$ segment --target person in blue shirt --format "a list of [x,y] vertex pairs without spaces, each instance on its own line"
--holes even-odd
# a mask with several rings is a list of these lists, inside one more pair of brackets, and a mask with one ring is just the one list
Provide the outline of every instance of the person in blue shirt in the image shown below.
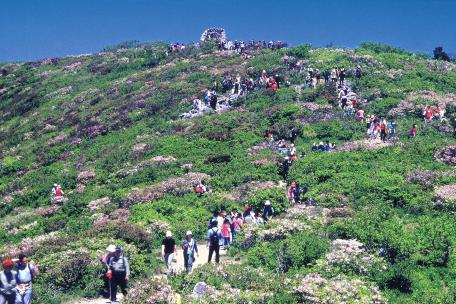
[[388,125],[389,135],[390,133],[390,138],[394,138],[395,137],[396,127],[396,123],[394,122],[390,122]]
[[197,257],[199,256],[198,251],[197,244],[195,240],[193,238],[192,233],[191,231],[187,231],[186,235],[186,239],[183,241],[182,245],[184,260],[184,266],[187,272],[190,273],[192,272],[193,263],[195,259],[195,252]]

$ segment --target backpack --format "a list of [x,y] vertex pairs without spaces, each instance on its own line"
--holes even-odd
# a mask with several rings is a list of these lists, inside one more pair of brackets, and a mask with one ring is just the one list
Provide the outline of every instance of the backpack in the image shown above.
[[195,193],[199,193],[198,194],[202,193],[202,188],[200,186],[196,186],[198,187],[195,187]]
[[219,244],[219,239],[218,235],[219,231],[217,228],[217,230],[211,229],[211,234],[209,239],[210,245],[211,246],[218,246]]
[[55,196],[63,196],[62,190],[59,186],[57,189],[56,187]]
[[[108,266],[111,271],[112,271],[111,266],[111,262],[113,261],[114,257],[111,257],[108,262]],[[121,258],[124,266],[126,265],[125,260],[125,256],[124,258],[123,254]]]

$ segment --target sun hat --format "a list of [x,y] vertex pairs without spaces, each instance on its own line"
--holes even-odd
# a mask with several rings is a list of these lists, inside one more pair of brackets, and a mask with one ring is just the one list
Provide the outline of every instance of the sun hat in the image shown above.
[[190,230],[186,232],[186,234],[187,236],[192,235],[192,232]]
[[171,231],[166,231],[166,237],[172,237],[172,235]]
[[271,202],[268,200],[266,200],[265,205],[271,205]]
[[106,251],[110,253],[114,253],[116,250],[116,246],[112,244],[110,244],[106,249]]
[[14,266],[14,262],[10,259],[6,259],[8,260],[4,260],[2,263],[3,268],[7,267],[11,267]]

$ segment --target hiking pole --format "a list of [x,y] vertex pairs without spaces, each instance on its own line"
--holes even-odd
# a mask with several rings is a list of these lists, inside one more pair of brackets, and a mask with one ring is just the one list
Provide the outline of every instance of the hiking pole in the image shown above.
[[112,297],[112,289],[111,284],[111,280],[109,277],[109,301],[111,301]]

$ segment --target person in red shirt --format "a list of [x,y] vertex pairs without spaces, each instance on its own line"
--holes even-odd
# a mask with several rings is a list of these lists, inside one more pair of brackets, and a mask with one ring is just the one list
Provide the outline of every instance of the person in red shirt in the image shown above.
[[434,115],[434,114],[431,108],[429,107],[431,106],[426,106],[426,107],[423,113],[425,122],[430,122],[432,119]]
[[409,138],[414,137],[416,137],[417,133],[417,126],[415,123],[409,131]]
[[385,120],[383,118],[380,124],[380,137],[382,141],[386,141],[387,129],[387,124]]
[[229,220],[225,218],[221,231],[224,243],[224,250],[227,250],[229,247],[231,240],[232,233],[231,232],[231,225]]

